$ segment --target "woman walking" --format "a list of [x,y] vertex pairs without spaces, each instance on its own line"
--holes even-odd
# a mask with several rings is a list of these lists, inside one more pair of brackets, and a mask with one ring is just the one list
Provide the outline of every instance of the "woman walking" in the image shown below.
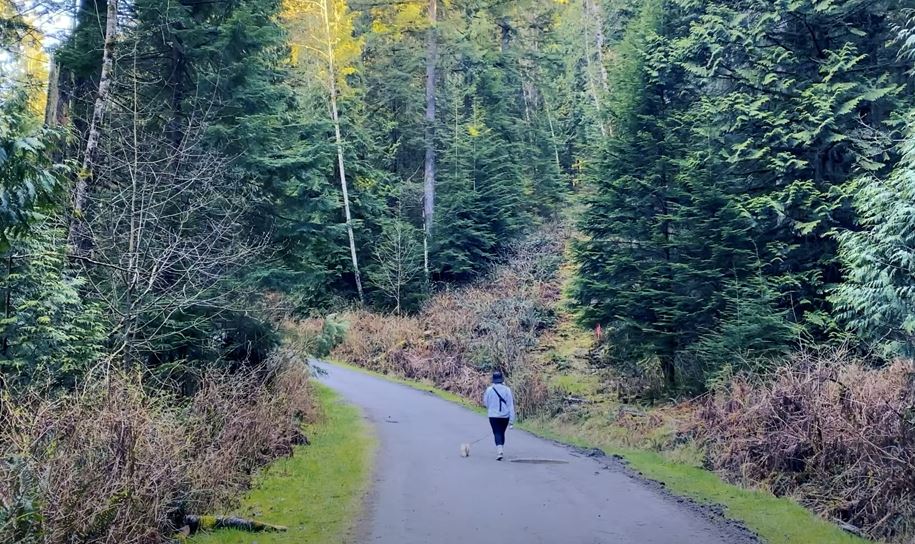
[[483,403],[487,410],[489,419],[492,429],[497,450],[497,460],[503,460],[506,429],[515,422],[515,412],[512,393],[509,387],[503,384],[504,379],[501,371],[494,371],[492,375],[492,384],[486,390],[483,397]]

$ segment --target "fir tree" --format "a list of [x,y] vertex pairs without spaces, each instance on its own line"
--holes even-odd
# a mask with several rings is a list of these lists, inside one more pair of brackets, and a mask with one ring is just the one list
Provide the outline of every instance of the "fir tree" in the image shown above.
[[574,296],[583,309],[583,317],[588,323],[601,324],[609,331],[608,343],[616,349],[615,358],[620,361],[644,358],[658,358],[669,386],[676,384],[675,360],[684,317],[677,307],[675,287],[680,283],[675,214],[683,199],[682,188],[677,181],[677,161],[683,154],[684,134],[677,117],[675,89],[682,81],[682,71],[666,69],[669,46],[664,34],[665,17],[661,2],[647,2],[619,47],[617,65],[610,79],[615,91],[610,109],[614,132],[592,174],[594,186],[580,225],[586,237],[575,247],[579,271]]

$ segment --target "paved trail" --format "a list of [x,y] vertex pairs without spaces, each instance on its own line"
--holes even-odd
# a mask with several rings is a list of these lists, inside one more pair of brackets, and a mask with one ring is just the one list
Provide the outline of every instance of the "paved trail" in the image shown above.
[[[336,366],[319,364],[327,373],[319,378],[361,409],[377,431],[379,442],[373,489],[354,544],[742,544],[755,541],[727,524],[707,519],[693,506],[685,505],[633,477],[622,468],[607,464],[516,429],[508,432],[505,461],[497,462],[485,417],[424,392]],[[459,445],[486,436],[473,445],[470,458],[459,457]],[[550,464],[516,462],[523,459],[564,461]]]

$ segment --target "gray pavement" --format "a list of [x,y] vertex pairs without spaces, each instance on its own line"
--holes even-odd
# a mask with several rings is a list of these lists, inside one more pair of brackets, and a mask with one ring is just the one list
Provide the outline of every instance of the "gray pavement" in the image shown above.
[[[620,466],[596,460],[569,448],[516,429],[508,431],[505,460],[497,462],[487,418],[428,393],[338,366],[316,363],[325,373],[318,379],[340,393],[349,402],[359,406],[377,433],[379,444],[371,489],[363,516],[349,542],[392,544],[740,544],[755,540],[727,523],[705,514],[701,508],[672,498],[654,486],[648,485]],[[460,444],[481,439],[472,446],[469,458],[459,456]],[[545,464],[538,460],[562,461]]]

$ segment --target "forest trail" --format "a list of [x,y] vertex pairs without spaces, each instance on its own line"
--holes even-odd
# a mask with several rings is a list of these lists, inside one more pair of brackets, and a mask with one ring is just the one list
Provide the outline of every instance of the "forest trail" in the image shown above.
[[[517,430],[508,431],[505,462],[496,462],[486,417],[437,396],[349,369],[318,362],[323,372],[319,379],[361,408],[380,439],[372,487],[364,513],[350,542],[396,544],[504,544],[508,543],[629,544],[737,544],[756,542],[754,537],[722,520],[716,520],[699,507],[673,498],[627,472],[624,467],[589,457],[574,450]],[[473,445],[470,458],[459,457],[459,444],[481,439]],[[550,460],[559,462],[541,463],[524,461]]]

